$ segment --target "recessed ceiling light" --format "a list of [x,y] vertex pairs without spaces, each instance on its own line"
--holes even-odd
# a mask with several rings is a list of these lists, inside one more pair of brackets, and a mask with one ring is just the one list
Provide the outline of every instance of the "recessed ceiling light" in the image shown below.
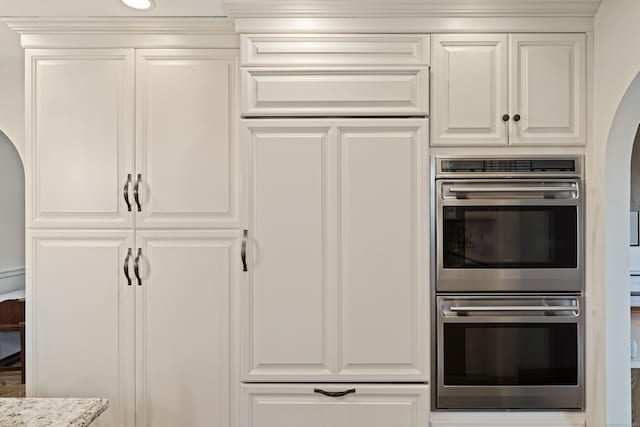
[[134,9],[143,10],[150,9],[153,5],[153,4],[152,0],[122,0],[123,3],[127,6]]

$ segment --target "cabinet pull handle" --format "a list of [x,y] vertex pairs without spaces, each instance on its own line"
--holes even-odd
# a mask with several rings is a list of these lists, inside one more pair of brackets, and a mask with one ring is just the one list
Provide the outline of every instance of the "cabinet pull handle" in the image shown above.
[[521,117],[519,114],[515,114],[513,118],[513,120],[517,122],[520,121]]
[[243,238],[241,248],[241,259],[243,267],[243,272],[247,272],[248,271],[247,266],[246,254],[247,246],[248,234],[248,230],[243,230]]
[[127,206],[127,210],[130,212],[132,211],[132,207],[129,198],[129,188],[131,183],[132,177],[131,173],[127,175],[127,180],[124,186],[123,190],[123,194],[125,202]]
[[510,116],[508,114],[504,114],[502,117],[502,120],[506,122],[510,119]]
[[139,186],[143,175],[139,174],[138,173],[136,182],[134,186],[134,199],[137,206],[137,211],[141,213],[141,206],[139,198]]
[[324,395],[330,397],[342,397],[349,394],[357,392],[356,391],[356,389],[350,389],[342,391],[336,392],[326,391],[321,389],[315,388],[313,393],[316,393]]
[[139,267],[139,263],[142,253],[142,248],[138,248],[137,256],[136,257],[134,261],[134,273],[138,283],[138,286],[142,286],[142,281],[140,276]]
[[131,278],[129,272],[129,267],[130,259],[132,255],[132,249],[128,247],[128,252],[126,257],[125,258],[123,267],[124,273],[124,274],[127,280],[128,286],[131,286],[132,284]]

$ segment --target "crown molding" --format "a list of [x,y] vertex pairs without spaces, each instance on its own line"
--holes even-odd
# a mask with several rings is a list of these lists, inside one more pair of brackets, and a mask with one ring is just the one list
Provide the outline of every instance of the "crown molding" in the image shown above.
[[170,48],[174,47],[189,48],[239,48],[239,39],[232,22],[225,18],[191,17],[96,17],[64,18],[20,18],[2,18],[10,28],[20,34],[22,46],[26,48],[77,48],[92,47],[115,48]]
[[347,17],[366,18],[437,18],[456,17],[479,18],[516,17],[594,17],[599,7],[601,0],[223,0],[223,7],[231,19],[268,17],[289,18],[343,18]]

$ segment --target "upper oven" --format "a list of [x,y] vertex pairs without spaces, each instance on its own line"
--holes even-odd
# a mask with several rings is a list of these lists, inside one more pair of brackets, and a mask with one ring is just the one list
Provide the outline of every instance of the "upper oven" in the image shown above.
[[441,174],[436,180],[436,288],[436,292],[581,292],[583,281],[582,232],[583,222],[583,189],[577,166],[572,171],[566,162],[560,163],[561,170],[556,170],[550,158],[537,165],[533,160],[527,160],[526,167],[513,165],[515,160],[474,160],[472,165],[455,159],[456,171],[442,172],[444,159],[438,159],[438,170]]

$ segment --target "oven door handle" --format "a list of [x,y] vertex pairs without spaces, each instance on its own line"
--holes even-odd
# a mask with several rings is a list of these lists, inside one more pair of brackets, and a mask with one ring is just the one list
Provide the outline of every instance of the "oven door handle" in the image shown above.
[[575,186],[559,186],[555,187],[551,186],[533,186],[529,187],[525,186],[516,187],[502,186],[490,187],[460,186],[452,186],[447,190],[452,193],[490,193],[494,192],[498,193],[507,192],[521,192],[525,193],[530,192],[577,192],[578,188]]
[[578,306],[453,306],[448,309],[453,312],[480,312],[503,311],[531,311],[538,312],[536,311],[557,312],[569,312],[571,311],[576,312],[579,310]]

